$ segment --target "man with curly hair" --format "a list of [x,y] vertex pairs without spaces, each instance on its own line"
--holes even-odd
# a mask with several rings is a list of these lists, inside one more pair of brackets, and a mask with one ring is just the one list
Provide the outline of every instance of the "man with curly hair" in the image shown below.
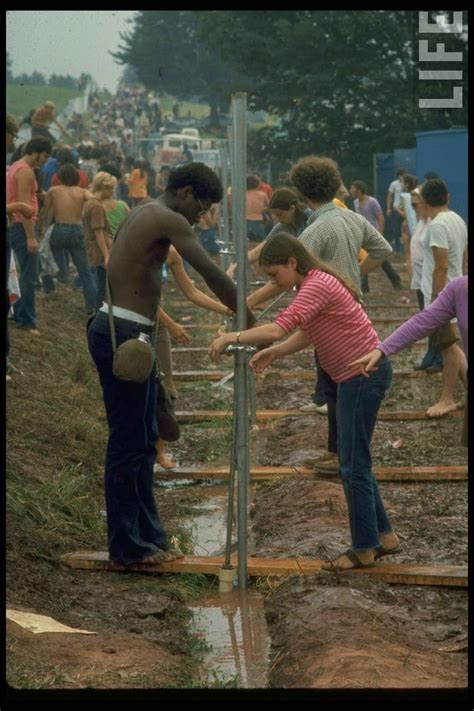
[[[201,163],[191,163],[171,171],[165,191],[158,199],[145,202],[135,207],[118,228],[108,260],[107,275],[110,290],[117,345],[146,332],[154,341],[155,317],[160,300],[162,267],[171,246],[201,274],[210,288],[227,307],[236,312],[237,296],[235,284],[212,260],[198,241],[192,227],[223,195],[222,185],[213,170]],[[112,368],[113,355],[107,306],[105,302],[90,324],[88,330],[88,345],[99,374],[110,431],[105,464],[105,491],[110,559],[122,565],[153,565],[182,556],[179,552],[170,548],[165,530],[161,524],[153,493],[153,469],[157,454],[156,446],[159,434],[156,417],[157,388],[154,370],[143,384],[125,382],[115,377]],[[246,321],[249,327],[256,321],[249,310]]]
[[[361,276],[379,267],[392,251],[389,244],[375,227],[368,222],[366,218],[350,210],[339,207],[332,202],[343,182],[336,162],[329,157],[309,156],[300,159],[291,169],[290,180],[310,208],[314,210],[306,228],[300,236],[301,241],[311,254],[325,262],[345,277],[349,277],[361,292]],[[337,385],[321,367],[316,354],[318,387],[324,392],[327,405],[328,427],[328,451],[319,453],[315,466],[316,473],[328,476],[338,476],[336,407]],[[270,284],[253,293],[247,301],[249,307],[276,295],[282,290],[278,287]],[[305,412],[326,412],[314,402],[303,406]],[[367,256],[359,264],[358,257],[361,248],[367,252]]]

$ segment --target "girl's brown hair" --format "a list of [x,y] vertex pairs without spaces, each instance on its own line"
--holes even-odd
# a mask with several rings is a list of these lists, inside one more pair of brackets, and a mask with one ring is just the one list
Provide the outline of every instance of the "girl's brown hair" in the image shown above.
[[304,276],[308,274],[310,270],[315,269],[329,274],[337,279],[350,293],[359,304],[360,302],[359,290],[353,281],[347,277],[344,277],[328,265],[311,254],[299,240],[289,234],[284,232],[279,232],[268,240],[262,250],[259,257],[259,266],[286,265],[292,256],[296,261],[296,268],[298,273]]
[[293,205],[295,208],[295,219],[305,217],[304,212],[307,207],[300,199],[296,192],[292,189],[283,187],[284,188],[279,188],[274,191],[270,199],[269,206],[270,209],[275,209],[289,211]]

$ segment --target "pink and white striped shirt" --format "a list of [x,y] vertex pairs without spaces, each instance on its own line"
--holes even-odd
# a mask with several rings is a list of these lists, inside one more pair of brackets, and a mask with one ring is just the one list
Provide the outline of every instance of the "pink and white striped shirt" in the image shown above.
[[347,364],[364,355],[376,347],[379,340],[370,320],[362,307],[335,277],[319,270],[311,270],[302,282],[297,295],[290,305],[275,319],[275,323],[288,333],[298,328],[307,333],[315,347],[322,367],[336,383],[343,382],[361,373],[358,366],[349,368]]

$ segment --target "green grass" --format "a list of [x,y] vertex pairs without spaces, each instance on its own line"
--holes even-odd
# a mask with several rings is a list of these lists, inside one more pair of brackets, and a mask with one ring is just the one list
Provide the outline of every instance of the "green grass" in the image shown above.
[[[189,110],[193,118],[201,119],[209,116],[209,106],[205,104],[200,104],[178,100],[180,111],[180,118],[187,117]],[[176,103],[176,99],[170,96],[162,96],[160,99],[160,108],[163,114],[172,114],[172,106]]]
[[43,86],[25,85],[7,84],[6,91],[6,111],[20,120],[26,116],[32,108],[37,108],[41,106],[48,100],[53,101],[56,105],[56,115],[59,115],[69,101],[74,98],[81,95],[81,91],[76,89],[58,88]]

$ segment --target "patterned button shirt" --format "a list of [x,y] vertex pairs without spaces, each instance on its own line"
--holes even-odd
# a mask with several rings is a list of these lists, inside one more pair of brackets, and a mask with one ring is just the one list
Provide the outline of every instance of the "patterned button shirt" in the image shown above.
[[305,230],[300,237],[301,241],[311,254],[329,264],[343,276],[351,278],[360,290],[361,286],[361,279],[358,258],[359,251],[362,247],[375,260],[386,259],[392,252],[391,246],[379,232],[370,224],[366,218],[348,209],[343,209],[336,206],[331,202],[314,211]]

